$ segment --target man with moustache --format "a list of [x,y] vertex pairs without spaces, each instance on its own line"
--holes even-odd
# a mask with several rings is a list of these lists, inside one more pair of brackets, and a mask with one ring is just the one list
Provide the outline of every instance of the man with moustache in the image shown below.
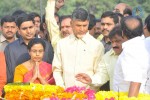
[[101,32],[101,27],[100,29],[101,24],[101,20],[100,19],[98,20],[97,18],[96,22],[95,29],[94,37],[98,40],[100,40],[98,41],[102,40],[103,36]]
[[124,41],[123,37],[122,36],[122,31],[120,26],[115,26],[112,30],[109,35],[110,41],[111,41],[112,49],[105,54],[102,59],[98,65],[98,68],[95,74],[91,77],[84,73],[81,73],[76,76],[78,80],[86,84],[89,84],[97,86],[101,86],[107,82],[108,81],[110,81],[110,86],[109,84],[110,90],[113,90],[113,77],[115,65],[118,58],[118,56],[122,51],[122,44]]
[[72,28],[70,23],[71,21],[71,15],[63,15],[65,16],[61,16],[60,23],[60,27],[61,37],[64,38],[73,33]]
[[143,33],[143,26],[142,19],[138,17],[128,16],[129,17],[124,17],[121,22],[122,34],[123,38],[126,40],[122,45],[123,50],[121,54],[119,55],[115,68],[114,72],[113,89],[115,91],[124,92],[128,92],[128,96],[131,97],[137,97],[138,95],[138,93],[146,93],[148,92],[146,88],[148,77],[149,62],[149,55],[147,50],[146,49],[145,41],[144,41],[143,37],[141,37]]
[[17,28],[18,30],[16,23],[15,18],[11,16],[8,15],[4,17],[1,19],[1,29],[2,33],[0,35],[0,51],[2,51],[3,52],[6,46],[10,43],[17,39],[16,36]]
[[[111,43],[109,37],[108,37],[110,32],[115,26],[115,25],[119,23],[119,19],[117,14],[111,11],[107,11],[103,13],[101,17],[101,27],[100,25],[101,29],[101,32],[103,36],[102,40],[101,41],[103,44],[105,49],[105,53],[111,49]],[[103,87],[102,85],[101,90],[109,90],[108,86],[109,88],[109,83],[107,82]]]
[[102,40],[101,41],[103,44],[105,49],[105,53],[111,49],[111,45],[109,37],[108,38],[110,31],[116,26],[114,25],[118,24],[119,20],[118,15],[116,13],[109,11],[107,11],[103,13],[101,17],[101,31],[103,36],[104,36]]
[[71,34],[73,33],[70,22],[71,21],[71,17],[69,15],[63,16],[61,17],[60,22],[60,28],[56,21],[54,14],[63,6],[65,1],[63,0],[56,0],[58,1],[52,0],[48,0],[47,3],[47,5],[45,9],[46,9],[46,17],[45,17],[48,30],[51,43],[54,49],[56,48],[56,45],[59,40],[66,37]]

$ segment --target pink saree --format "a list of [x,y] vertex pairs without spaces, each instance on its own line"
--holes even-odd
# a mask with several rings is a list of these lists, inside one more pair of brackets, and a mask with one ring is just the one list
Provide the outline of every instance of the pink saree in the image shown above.
[[[47,80],[48,83],[52,85],[56,84],[55,83],[53,76],[52,69],[52,68],[51,64],[49,64],[45,62],[41,62],[41,64],[39,66],[40,73],[42,77],[46,80]],[[31,69],[31,70],[27,72],[24,76],[23,82],[29,82],[30,80],[33,76],[33,69]],[[41,82],[37,79],[33,82],[35,83],[39,83]]]

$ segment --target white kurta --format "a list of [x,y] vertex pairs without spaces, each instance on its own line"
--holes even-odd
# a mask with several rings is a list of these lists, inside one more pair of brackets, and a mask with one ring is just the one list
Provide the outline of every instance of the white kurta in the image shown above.
[[146,93],[149,93],[150,95],[150,36],[146,38],[145,41],[146,48],[148,52],[149,58],[149,63],[148,76],[145,87],[146,91]]
[[145,47],[144,39],[140,37],[137,37],[127,41],[122,45],[123,49],[122,53],[120,54],[115,68],[114,77],[114,82],[113,87],[114,91],[123,91],[127,92],[129,90],[130,82],[137,82],[141,83],[140,92],[144,93],[146,92],[145,87],[145,86],[147,79],[147,73],[149,65],[148,63],[149,57],[148,53]]
[[86,35],[81,39],[77,39],[73,34],[63,39],[62,39],[58,42],[52,65],[53,67],[53,74],[57,85],[62,86],[66,88],[72,86],[82,86],[89,87],[89,86],[80,82],[76,80],[75,75],[77,75],[79,73],[85,73],[91,76],[96,72],[98,64],[100,61],[104,53],[104,49],[103,44],[99,41],[95,39],[88,33],[86,33]]
[[114,70],[116,63],[116,62],[118,58],[118,54],[117,56],[112,48],[111,50],[106,53],[103,57],[99,64],[98,65],[98,70],[95,75],[91,78],[92,80],[92,84],[96,86],[101,86],[108,81],[110,81],[110,90],[113,90],[113,80]]

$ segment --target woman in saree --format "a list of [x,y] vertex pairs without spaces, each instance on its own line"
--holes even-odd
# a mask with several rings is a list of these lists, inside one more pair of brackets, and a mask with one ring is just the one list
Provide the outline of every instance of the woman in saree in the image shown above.
[[5,57],[4,53],[0,51],[0,97],[2,95],[2,91],[4,86],[6,83],[6,77],[7,79],[6,74],[6,66]]
[[43,40],[39,38],[36,38],[32,39],[29,43],[27,47],[28,47],[28,51],[31,58],[27,61],[19,65],[15,68],[14,81],[14,82],[18,82],[29,83],[27,82],[35,83],[39,83],[44,85],[45,84],[55,84],[55,82],[52,73],[53,75],[52,71],[52,67],[51,64],[44,62],[42,60],[44,53],[45,48],[45,44],[44,40]]

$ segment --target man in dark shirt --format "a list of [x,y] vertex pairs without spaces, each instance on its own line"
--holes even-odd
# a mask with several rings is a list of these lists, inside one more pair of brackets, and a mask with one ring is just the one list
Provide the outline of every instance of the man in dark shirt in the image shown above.
[[[104,36],[102,40],[101,41],[103,44],[105,49],[105,53],[109,51],[111,48],[111,43],[109,37],[108,37],[111,30],[118,24],[119,20],[118,15],[115,13],[111,11],[107,11],[103,13],[101,17],[101,25],[100,26],[102,35]],[[107,83],[103,85],[100,89],[101,90],[109,90],[109,84],[107,81]]]
[[[28,53],[27,46],[30,40],[34,38],[35,34],[35,27],[33,19],[29,16],[30,15],[25,14],[21,16],[17,19],[17,21],[18,31],[21,36],[19,39],[11,43],[7,46],[6,47],[4,52],[5,52],[6,61],[7,69],[6,68],[7,74],[7,83],[9,83],[13,82],[14,72],[16,66],[28,60],[29,58],[30,60],[30,57]],[[44,53],[43,61],[47,62],[51,64],[53,59],[53,49],[50,43],[49,43],[45,41],[46,45],[45,54]]]
[[107,11],[103,13],[101,17],[101,23],[100,28],[101,26],[101,31],[104,37],[103,38],[101,41],[103,44],[105,49],[105,53],[111,49],[111,44],[108,36],[111,30],[118,24],[119,20],[118,15],[116,13],[109,11]]

